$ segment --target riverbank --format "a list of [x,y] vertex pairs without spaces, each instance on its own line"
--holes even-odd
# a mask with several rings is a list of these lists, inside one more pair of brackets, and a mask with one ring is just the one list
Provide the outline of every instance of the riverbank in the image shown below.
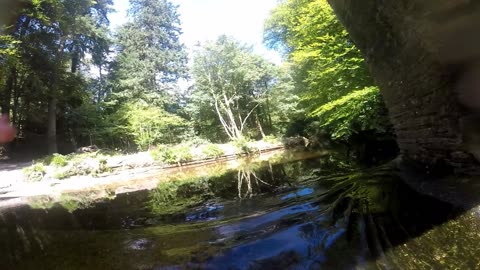
[[189,142],[173,145],[160,145],[150,148],[149,151],[133,153],[125,153],[108,150],[99,149],[95,146],[81,148],[82,152],[65,155],[56,154],[48,156],[32,161],[31,165],[23,168],[23,181],[28,182],[39,182],[53,180],[63,180],[78,176],[103,177],[119,171],[143,168],[171,168],[191,165],[194,164],[206,164],[219,161],[234,159],[245,156],[256,155],[266,152],[283,148],[284,144],[279,139],[268,139],[270,140],[252,141],[241,140],[224,144],[215,144],[199,142]]
[[[163,166],[154,166],[124,169],[102,174],[95,177],[87,176],[77,176],[62,180],[54,179],[49,179],[37,182],[19,181],[13,181],[10,186],[6,187],[0,188],[0,208],[11,207],[24,204],[29,204],[32,198],[43,197],[47,197],[42,199],[51,202],[61,200],[64,195],[68,194],[74,197],[88,197],[89,200],[94,200],[131,192],[142,190],[148,190],[156,188],[159,182],[174,180],[192,176],[190,175],[200,176],[204,175],[207,176],[221,167],[221,171],[236,170],[246,162],[251,163],[260,163],[265,161],[276,162],[282,162],[282,160],[289,160],[289,161],[306,158],[304,156],[314,157],[322,155],[322,152],[313,152],[306,154],[302,152],[300,156],[297,156],[296,152],[286,152],[282,146],[281,148],[277,148],[265,149],[260,153],[254,156],[232,157],[221,158],[215,161],[210,160],[206,160],[202,163],[197,161],[179,166],[161,167]],[[5,183],[3,176],[7,173],[19,174],[23,170],[17,168],[16,170],[6,171],[0,171],[1,182]]]

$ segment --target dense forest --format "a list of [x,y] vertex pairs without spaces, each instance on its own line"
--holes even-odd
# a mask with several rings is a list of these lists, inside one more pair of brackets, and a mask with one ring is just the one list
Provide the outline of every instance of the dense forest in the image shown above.
[[81,146],[90,145],[128,150],[145,150],[159,144],[173,144],[191,140],[207,140],[213,142],[262,139],[268,136],[283,137],[301,136],[320,138],[345,145],[358,145],[371,140],[391,140],[392,134],[384,104],[360,52],[351,41],[348,34],[339,22],[326,0],[286,0],[279,3],[265,23],[264,44],[283,53],[284,63],[279,67],[254,52],[252,46],[228,36],[200,44],[190,58],[180,39],[182,26],[176,6],[167,0],[130,0],[127,22],[113,32],[109,26],[108,16],[113,12],[111,0],[86,1],[82,0],[33,0],[22,7],[15,22],[3,28],[0,37],[0,78],[1,112],[10,116],[11,121],[18,131],[17,139],[11,146],[13,152],[31,148],[40,153],[68,153]]

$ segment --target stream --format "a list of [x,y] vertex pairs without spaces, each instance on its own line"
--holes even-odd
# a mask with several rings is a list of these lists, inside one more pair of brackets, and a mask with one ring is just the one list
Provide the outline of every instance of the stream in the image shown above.
[[200,174],[197,170],[164,180],[159,179],[158,188],[121,194],[95,201],[79,201],[66,196],[62,202],[50,203],[39,197],[30,204],[0,211],[0,269],[236,269],[480,269],[480,225],[478,208],[464,209],[416,192],[404,183],[390,164],[367,169],[361,169],[346,162],[336,154],[321,155],[299,152],[293,153],[287,152],[262,161],[245,161],[236,169],[228,169],[221,164],[205,166]]

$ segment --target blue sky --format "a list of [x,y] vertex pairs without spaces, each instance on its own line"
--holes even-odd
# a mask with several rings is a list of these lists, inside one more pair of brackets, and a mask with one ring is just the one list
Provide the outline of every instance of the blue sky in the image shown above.
[[[281,62],[281,57],[277,52],[269,50],[262,44],[263,30],[264,21],[268,18],[270,12],[277,4],[279,0],[173,0],[171,1],[179,6],[179,12],[182,23],[183,34],[180,40],[191,50],[197,42],[203,42],[207,40],[215,40],[219,35],[224,34],[230,35],[243,42],[254,46],[254,50],[268,59],[278,64]],[[114,7],[118,12],[110,16],[112,27],[116,27],[126,21],[126,11],[128,8],[128,0],[114,0]]]

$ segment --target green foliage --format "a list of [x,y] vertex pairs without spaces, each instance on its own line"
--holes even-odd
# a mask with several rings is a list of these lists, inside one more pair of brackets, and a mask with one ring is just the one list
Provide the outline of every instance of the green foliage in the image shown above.
[[192,97],[192,104],[191,109],[193,117],[202,130],[209,128],[223,129],[230,141],[252,133],[261,135],[262,131],[262,126],[270,130],[274,129],[270,113],[272,108],[270,100],[274,90],[281,80],[277,80],[280,72],[278,68],[261,57],[253,53],[252,48],[226,36],[221,36],[214,42],[206,42],[195,54],[192,73],[195,80],[195,88]]
[[251,154],[256,153],[259,151],[258,148],[251,144],[252,143],[243,137],[233,141],[232,143],[237,149],[237,154],[241,155],[243,154],[247,154],[247,155]]
[[292,68],[296,91],[300,97],[300,105],[304,108],[307,116],[316,118],[321,123],[319,127],[327,131],[335,139],[346,140],[354,133],[373,129],[380,133],[386,131],[389,126],[384,105],[371,77],[360,51],[356,48],[346,31],[337,19],[333,11],[326,0],[287,0],[278,6],[273,12],[271,17],[266,24],[265,40],[270,46],[281,49],[287,55]]
[[203,202],[212,195],[209,186],[209,178],[201,178],[195,177],[190,179],[184,179],[176,181],[168,181],[159,183],[156,189],[151,192],[151,201],[150,203],[152,211],[156,213],[167,214],[178,213],[188,208]]
[[67,165],[68,163],[67,158],[64,156],[60,154],[53,154],[49,165],[52,165],[58,167],[63,167]]
[[[25,1],[21,6],[16,22],[3,28],[0,38],[0,86],[2,98],[2,112],[8,112],[19,127],[19,134],[26,134],[40,130],[55,131],[57,120],[62,119],[62,129],[67,133],[73,130],[69,117],[74,109],[88,101],[86,73],[78,72],[82,64],[90,64],[84,61],[86,55],[106,55],[110,45],[108,38],[108,14],[113,1],[109,0],[86,1],[82,0],[68,0],[64,1],[54,0]],[[49,109],[55,109],[56,113],[46,114]],[[55,141],[51,140],[49,145],[56,145]],[[71,138],[75,134],[64,134]],[[24,124],[18,125],[19,120]],[[48,148],[52,150],[57,147]]]
[[274,144],[282,143],[281,142],[281,140],[275,136],[273,135],[269,135],[265,137],[261,140],[267,143]]
[[72,171],[67,170],[63,170],[61,171],[55,172],[53,176],[55,179],[62,180],[66,179],[70,177],[75,176],[75,175],[70,172]]
[[35,197],[28,199],[28,205],[34,209],[50,209],[56,206],[59,206],[67,210],[72,214],[75,210],[88,208],[92,206],[96,200],[95,198],[92,198],[87,195],[83,195],[76,194],[75,197],[66,194],[62,194],[59,199],[54,199],[50,197],[46,196]]
[[299,104],[301,100],[298,92],[295,86],[295,82],[292,76],[293,72],[291,66],[287,63],[280,68],[276,83],[269,98],[266,102],[269,104],[270,120],[273,124],[272,132],[276,135],[281,136],[285,135],[288,127],[294,122],[305,117],[304,109]]
[[159,147],[149,152],[154,160],[162,163],[171,164],[185,163],[193,160],[193,154],[191,153],[191,149],[189,145],[183,144],[178,145],[170,146],[163,145],[157,146]]
[[107,165],[107,158],[118,154],[118,152],[101,150],[93,153],[84,153],[80,154],[74,153],[65,156],[57,154],[49,155],[35,161],[35,164],[29,167],[24,169],[24,173],[27,179],[33,179],[30,181],[39,181],[43,179],[47,172],[46,166],[50,166],[49,173],[53,178],[61,180],[75,176],[83,176],[87,175],[96,176],[102,173],[109,172],[112,170]]
[[96,158],[89,157],[82,159],[78,158],[73,161],[69,166],[62,169],[58,169],[54,174],[55,178],[60,180],[69,178],[75,176],[83,176],[90,175],[95,177],[99,174],[112,171],[107,166],[107,162],[105,158],[100,157]]
[[177,12],[177,7],[168,0],[131,0],[129,12],[130,20],[120,28],[117,35],[118,49],[119,53],[115,63],[113,76],[115,85],[115,98],[121,101],[139,98],[162,105],[169,103],[168,91],[175,87],[174,83],[180,78],[185,78],[187,74],[187,54],[184,46],[180,43],[179,38],[181,32],[179,16]]
[[317,117],[321,120],[321,126],[326,128],[334,139],[348,139],[353,133],[357,133],[365,130],[375,130],[381,133],[387,132],[386,129],[389,125],[387,118],[378,116],[387,113],[381,111],[383,108],[383,102],[380,96],[378,88],[372,86],[361,90],[355,91],[331,102],[324,104],[310,114]]
[[[0,35],[0,60],[2,60],[8,57],[18,56],[18,45],[22,42],[18,40],[17,40],[11,35]],[[1,28],[0,31],[1,33]]]
[[184,144],[189,145],[192,147],[198,147],[198,146],[211,144],[211,142],[209,140],[198,137],[193,137],[191,138],[190,138],[186,141],[183,142]]
[[140,149],[145,150],[149,147],[156,144],[174,143],[178,143],[184,138],[183,135],[188,134],[190,126],[186,120],[176,115],[167,112],[159,108],[140,103],[133,104],[127,104],[122,110],[126,123],[126,129]]
[[23,173],[26,180],[32,182],[37,182],[43,180],[43,179],[46,174],[46,170],[43,164],[41,163],[37,163],[29,167],[23,169]]
[[202,149],[202,152],[206,157],[211,158],[217,158],[225,154],[223,149],[217,145],[213,144],[207,144],[209,145],[205,145]]

